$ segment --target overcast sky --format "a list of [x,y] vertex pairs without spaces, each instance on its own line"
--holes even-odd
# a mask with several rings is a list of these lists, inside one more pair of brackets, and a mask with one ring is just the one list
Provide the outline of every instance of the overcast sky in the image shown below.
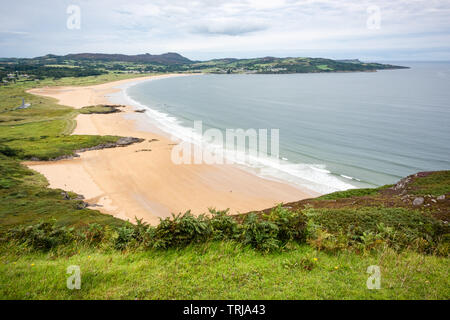
[[[450,0],[267,0],[228,1],[212,0],[183,1],[135,0],[121,1],[115,0],[16,0],[2,2],[0,12],[0,57],[33,57],[50,53],[59,54],[91,52],[137,54],[142,53],[158,54],[168,52],[177,52],[189,58],[200,60],[224,57],[301,56],[337,58],[360,58],[364,60],[450,60]],[[71,4],[80,8],[80,28],[77,29],[76,11],[67,11]]]

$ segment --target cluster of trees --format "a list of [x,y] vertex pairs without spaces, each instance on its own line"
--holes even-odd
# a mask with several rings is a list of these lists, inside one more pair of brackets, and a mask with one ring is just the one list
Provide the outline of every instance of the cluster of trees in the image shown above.
[[4,80],[2,79],[6,79],[7,77],[7,73],[5,71],[1,70],[0,71],[0,83]]
[[59,67],[52,67],[40,65],[14,64],[16,65],[5,65],[0,75],[5,78],[7,74],[14,73],[23,74],[27,74],[32,77],[36,79],[43,79],[48,77],[56,79],[66,77],[83,77],[87,76],[100,75],[107,72],[94,68],[87,68]]

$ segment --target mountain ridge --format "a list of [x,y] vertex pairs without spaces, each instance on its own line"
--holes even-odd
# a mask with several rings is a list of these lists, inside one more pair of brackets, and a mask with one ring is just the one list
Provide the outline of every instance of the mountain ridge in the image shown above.
[[177,53],[173,52],[168,52],[163,54],[157,55],[153,55],[149,53],[133,55],[119,54],[95,53],[79,53],[63,55],[62,56],[50,54],[40,57],[36,57],[32,59],[55,58],[62,58],[74,60],[87,60],[110,61],[135,62],[149,63],[176,64],[180,64],[193,63],[193,61]]
[[163,73],[178,72],[224,74],[276,74],[332,72],[373,72],[379,70],[403,69],[409,67],[387,64],[361,61],[357,59],[336,60],[325,58],[299,57],[290,57],[280,58],[267,56],[263,57],[242,59],[230,58],[213,59],[204,61],[191,60],[174,51],[158,55],[153,55],[149,53],[133,55],[100,53],[72,53],[65,55],[48,54],[44,56],[24,59],[18,58],[0,58],[0,82],[7,83],[17,76],[25,76],[30,80],[51,77],[56,79],[66,77],[96,76],[109,73]]

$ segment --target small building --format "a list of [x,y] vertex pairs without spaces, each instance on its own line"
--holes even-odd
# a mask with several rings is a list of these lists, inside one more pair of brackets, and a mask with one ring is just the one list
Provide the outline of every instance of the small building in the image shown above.
[[26,104],[23,97],[22,100],[22,105],[16,108],[16,110],[19,109],[25,109],[31,106],[31,104],[27,103]]

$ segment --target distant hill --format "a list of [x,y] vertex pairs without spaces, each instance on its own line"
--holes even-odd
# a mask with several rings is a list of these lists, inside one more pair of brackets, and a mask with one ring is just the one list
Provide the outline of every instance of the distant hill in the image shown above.
[[26,76],[29,81],[34,79],[93,76],[109,73],[156,73],[179,72],[202,73],[229,74],[233,73],[258,74],[316,73],[331,72],[373,72],[378,70],[399,69],[408,67],[376,63],[364,62],[357,59],[335,60],[323,58],[299,57],[292,57],[280,58],[267,56],[258,58],[242,59],[230,58],[214,59],[206,61],[193,61],[177,53],[171,52],[158,55],[153,55],[149,53],[134,55],[96,53],[83,53],[60,55],[48,54],[44,56],[29,59],[25,58],[0,58],[0,84],[7,83],[15,76]]
[[97,61],[114,62],[124,62],[147,63],[157,63],[166,65],[179,64],[188,64],[194,62],[189,59],[177,53],[170,52],[159,55],[153,55],[148,53],[144,54],[135,55],[115,54],[91,53],[68,54],[64,56],[48,55],[41,57],[33,58],[36,59],[41,60],[49,58],[57,58],[65,60],[76,60],[74,61],[83,60]]
[[358,59],[344,59],[342,60],[336,60],[334,61],[345,63],[356,63],[358,64],[362,62]]

